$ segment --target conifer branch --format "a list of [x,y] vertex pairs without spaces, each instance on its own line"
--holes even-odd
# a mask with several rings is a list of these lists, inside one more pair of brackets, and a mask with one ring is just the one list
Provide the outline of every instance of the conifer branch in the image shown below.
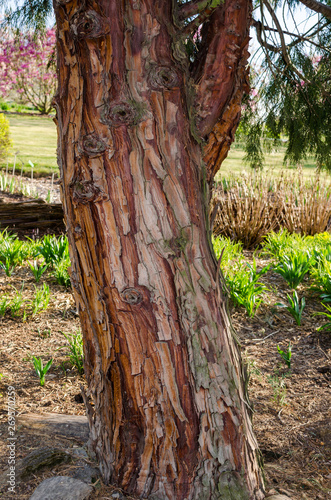
[[331,7],[328,5],[323,3],[316,0],[299,0],[300,2],[310,9],[316,12],[321,14],[328,19],[331,20]]

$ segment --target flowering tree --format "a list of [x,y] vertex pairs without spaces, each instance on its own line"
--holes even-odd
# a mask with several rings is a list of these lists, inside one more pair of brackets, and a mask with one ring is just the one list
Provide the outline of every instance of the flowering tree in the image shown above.
[[48,114],[52,108],[52,100],[56,87],[56,73],[54,65],[55,37],[55,29],[48,29],[45,34],[35,37],[31,34],[21,33],[16,37],[11,34],[1,33],[0,48],[0,96],[7,97],[14,94],[16,99],[19,95],[21,99],[34,105],[41,114]]

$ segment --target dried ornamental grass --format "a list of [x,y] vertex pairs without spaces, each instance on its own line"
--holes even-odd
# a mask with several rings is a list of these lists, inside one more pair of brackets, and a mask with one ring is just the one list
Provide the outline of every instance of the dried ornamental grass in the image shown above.
[[214,221],[213,232],[215,236],[226,236],[235,241],[241,241],[246,249],[257,246],[269,232],[285,228],[291,233],[299,233],[303,235],[312,235],[324,232],[328,229],[331,212],[331,182],[322,179],[319,173],[315,174],[310,182],[304,182],[302,173],[299,169],[294,175],[283,174],[278,178],[268,173],[258,173],[244,174],[236,180],[229,182],[222,182],[215,191],[211,206],[211,217]]
[[214,224],[213,232],[215,236],[225,236],[230,238],[235,241],[241,241],[245,248],[250,248],[259,244],[267,233],[275,229],[279,224],[278,194],[271,191],[272,184],[267,176],[259,174],[257,175],[244,175],[236,181],[231,183],[230,189],[227,189],[227,184],[221,184],[216,191],[212,203],[212,212],[216,213]]
[[312,235],[324,232],[328,229],[329,225],[331,210],[331,186],[330,181],[323,180],[318,172],[314,176],[311,182],[304,182],[302,172],[299,171],[298,175],[293,178],[284,178],[283,184],[284,186],[283,195],[284,210],[282,224],[290,233],[298,232],[303,235]]

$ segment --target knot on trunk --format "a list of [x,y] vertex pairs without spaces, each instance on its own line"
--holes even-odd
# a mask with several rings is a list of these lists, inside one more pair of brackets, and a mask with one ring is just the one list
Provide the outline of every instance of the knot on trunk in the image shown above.
[[86,204],[92,202],[101,201],[107,198],[103,192],[91,181],[75,181],[71,186],[72,194],[72,198],[75,204]]
[[121,296],[123,301],[132,305],[136,305],[142,302],[143,298],[143,297],[142,293],[138,290],[134,288],[127,288],[121,292]]
[[108,124],[114,127],[118,127],[124,125],[136,125],[141,119],[144,113],[143,105],[137,102],[133,101],[122,101],[120,102],[112,103],[104,109],[103,120],[106,124]]
[[149,81],[152,88],[157,89],[164,88],[171,89],[180,86],[180,79],[178,74],[176,70],[170,67],[166,66],[153,66],[149,74]]
[[86,10],[88,11],[78,13],[71,21],[70,28],[72,32],[75,37],[80,39],[85,38],[98,38],[104,36],[106,33],[105,24],[103,19],[98,13],[93,10]]
[[85,154],[91,157],[95,157],[99,156],[103,154],[107,148],[107,146],[105,142],[95,134],[90,134],[83,136],[79,144],[78,149],[80,153]]
[[79,238],[82,237],[83,231],[82,227],[78,224],[77,224],[74,229],[74,235],[77,240]]

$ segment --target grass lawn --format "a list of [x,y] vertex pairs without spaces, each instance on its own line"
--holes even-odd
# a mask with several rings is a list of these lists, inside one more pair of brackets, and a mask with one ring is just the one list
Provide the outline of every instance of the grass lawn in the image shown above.
[[[58,172],[56,157],[56,144],[57,138],[56,127],[52,119],[38,115],[34,116],[23,114],[19,115],[9,114],[10,127],[11,135],[14,145],[12,155],[9,159],[9,168],[12,169],[15,151],[19,151],[17,165],[16,169],[20,170],[23,162],[23,171],[30,174],[31,168],[28,161],[31,161],[34,165],[34,176],[41,176],[48,175],[54,172]],[[239,175],[244,169],[249,170],[249,167],[242,161],[245,154],[240,144],[233,144],[229,156],[224,162],[217,176],[217,181],[222,177],[232,174]],[[283,159],[285,152],[285,148],[281,148],[279,151],[266,155],[266,169],[273,169],[277,174],[284,168],[283,163]],[[316,166],[314,160],[311,156],[303,164],[303,172],[305,177],[308,178],[312,175]],[[293,164],[285,168],[292,171],[296,168]],[[6,162],[0,163],[0,168],[6,166]]]
[[[223,177],[227,177],[231,174],[237,176],[245,169],[246,171],[250,171],[250,167],[243,161],[245,154],[241,146],[234,143],[231,148],[229,155],[223,163],[221,168],[216,177],[217,180]],[[288,172],[292,172],[297,168],[295,165],[283,166],[283,160],[285,153],[285,147],[281,147],[279,150],[265,155],[265,169],[272,170],[278,175],[283,169]],[[316,163],[313,157],[309,157],[302,163],[304,177],[308,179],[313,174],[316,167]]]
[[[56,126],[52,119],[48,117],[11,114],[6,115],[10,122],[10,131],[13,144],[12,153],[9,159],[9,168],[11,172],[13,165],[15,152],[19,151],[16,166],[17,171],[21,170],[23,163],[23,172],[27,173],[31,172],[30,160],[34,165],[34,176],[47,175],[58,171],[56,156],[57,137]],[[0,168],[6,167],[6,161],[0,162]]]

